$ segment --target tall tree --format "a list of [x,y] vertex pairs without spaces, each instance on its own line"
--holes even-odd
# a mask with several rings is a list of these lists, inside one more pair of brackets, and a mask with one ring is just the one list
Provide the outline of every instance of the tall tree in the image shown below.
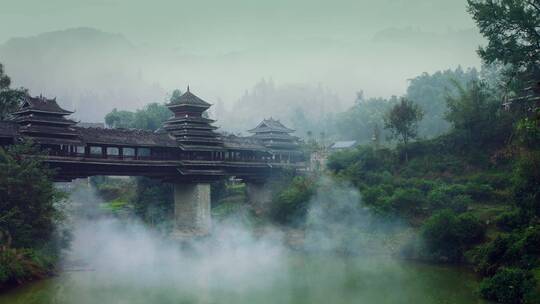
[[7,115],[17,109],[21,103],[26,93],[26,90],[21,88],[17,89],[11,89],[11,79],[5,74],[3,65],[0,62],[0,120],[6,119]]
[[479,48],[479,54],[487,63],[498,62],[506,64],[511,64],[518,69],[526,68],[533,64],[538,64],[540,61],[540,0],[468,0],[468,9],[476,22],[481,32],[488,40],[488,46]]
[[115,108],[105,116],[105,121],[108,126],[112,128],[132,128],[134,124],[134,119],[135,113],[130,111],[127,111],[123,110],[119,111]]
[[171,115],[170,110],[165,105],[158,103],[149,103],[145,107],[134,112],[123,110],[119,111],[115,108],[105,116],[105,122],[109,127],[118,128],[133,128],[154,131],[161,127],[164,121],[168,119]]
[[490,144],[499,142],[503,142],[509,137],[512,123],[508,114],[503,111],[497,98],[491,91],[485,82],[477,81],[473,81],[465,87],[456,82],[456,87],[460,93],[456,96],[448,96],[447,101],[448,110],[446,114],[446,119],[452,124],[455,134],[459,134],[466,144]]
[[0,148],[0,232],[9,234],[12,239],[12,247],[38,248],[44,246],[50,241],[55,231],[55,224],[61,217],[61,211],[55,203],[64,196],[56,190],[50,178],[53,172],[44,165],[38,150],[29,144],[11,146],[8,150]]
[[445,133],[450,129],[450,124],[443,118],[447,110],[446,97],[449,95],[455,95],[459,93],[454,84],[456,82],[461,85],[465,85],[470,82],[479,78],[477,70],[473,68],[464,70],[460,67],[453,70],[450,69],[442,71],[438,71],[432,74],[424,73],[414,78],[410,79],[406,97],[420,106],[424,112],[424,118],[419,124],[418,132],[421,137],[435,137]]
[[371,141],[373,134],[372,132],[376,125],[382,121],[385,114],[391,107],[399,102],[397,98],[393,96],[389,99],[377,98],[371,98],[365,99],[362,95],[358,95],[354,105],[346,111],[337,114],[334,119],[335,130],[341,140],[349,140],[354,139],[362,143],[368,143]]
[[180,98],[182,94],[181,90],[177,89],[175,89],[171,94],[169,101],[170,103],[174,103]]
[[411,139],[413,139],[417,137],[418,122],[422,120],[424,114],[421,108],[417,104],[403,97],[400,102],[391,108],[384,116],[385,128],[390,130],[393,138],[399,139],[403,144],[407,145]]

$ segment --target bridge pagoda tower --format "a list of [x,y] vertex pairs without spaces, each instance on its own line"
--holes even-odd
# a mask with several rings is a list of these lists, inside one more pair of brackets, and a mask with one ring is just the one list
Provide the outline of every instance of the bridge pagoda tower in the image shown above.
[[196,234],[201,235],[209,234],[211,227],[210,204],[210,184],[204,180],[200,180],[200,176],[221,176],[225,173],[208,165],[223,159],[224,153],[223,139],[214,131],[218,128],[211,124],[215,121],[204,116],[205,111],[209,109],[212,105],[191,93],[188,86],[186,93],[171,101],[167,106],[175,115],[163,123],[163,127],[170,135],[174,137],[181,151],[181,159],[186,159],[185,164],[190,168],[180,172],[185,176],[174,183],[175,219],[175,234],[179,237]]
[[287,163],[295,160],[301,156],[299,148],[298,138],[290,134],[296,131],[286,127],[278,120],[272,118],[263,120],[256,128],[247,131],[253,133],[252,138],[260,142],[268,149],[272,156],[274,162],[285,162]]
[[175,138],[180,148],[187,153],[185,155],[194,160],[212,160],[216,158],[216,152],[221,152],[223,149],[223,142],[219,135],[214,131],[218,128],[210,124],[216,121],[203,116],[203,113],[211,107],[211,105],[194,94],[190,92],[188,86],[187,92],[170,102],[167,106],[175,115],[164,122],[163,128],[171,135]]
[[[290,129],[285,126],[278,120],[270,118],[263,120],[256,128],[247,131],[254,134],[250,137],[257,141],[268,150],[271,156],[270,162],[275,163],[285,163],[285,167],[291,162],[300,161],[302,157],[302,153],[299,148],[298,138],[292,135],[295,130]],[[256,181],[248,181],[246,184],[246,192],[248,199],[255,208],[256,212],[268,213],[269,204],[272,198],[272,190],[264,182]]]
[[76,122],[65,117],[73,113],[62,108],[57,104],[56,99],[48,99],[42,96],[32,97],[28,95],[25,98],[19,110],[11,114],[11,120],[19,125],[18,131],[20,135],[30,137],[37,143],[43,147],[51,149],[51,153],[58,152],[73,152],[74,145],[81,143],[79,132],[74,127]]

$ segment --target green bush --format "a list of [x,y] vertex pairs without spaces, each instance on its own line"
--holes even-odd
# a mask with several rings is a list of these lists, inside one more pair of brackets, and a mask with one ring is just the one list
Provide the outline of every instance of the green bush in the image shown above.
[[270,205],[269,212],[271,218],[275,221],[282,224],[294,224],[303,221],[307,213],[310,199],[314,195],[316,186],[313,180],[302,176],[298,176],[293,178],[293,179],[289,186],[275,195]]
[[492,277],[483,280],[480,285],[480,293],[484,298],[501,303],[517,303],[515,304],[523,303],[527,296],[533,292],[536,284],[534,278],[530,272],[516,268],[502,268]]
[[526,217],[531,219],[540,217],[540,172],[539,168],[540,164],[540,151],[533,152],[525,153],[520,159],[513,174],[513,187],[514,199],[517,205],[522,211]]
[[470,206],[474,203],[470,196],[468,195],[459,195],[455,197],[454,197],[449,206],[450,209],[458,213],[461,213],[467,211],[469,206]]
[[502,213],[494,220],[498,228],[508,232],[515,229],[522,227],[526,222],[522,213],[519,209],[513,209],[513,210]]
[[458,216],[456,213],[450,210],[443,210],[430,217],[424,224],[422,228],[421,234],[426,245],[427,255],[431,258],[441,261],[454,262],[462,261],[464,252],[469,248],[483,239],[485,234],[485,228],[480,221],[470,214],[463,214]]
[[493,198],[494,189],[489,185],[487,184],[478,183],[474,183],[470,182],[472,183],[467,183],[465,186],[464,193],[470,196],[476,201],[484,201],[482,202],[488,201]]
[[[56,190],[51,179],[53,172],[44,165],[40,158],[43,157],[37,149],[30,144],[11,146],[8,150],[0,149],[0,231],[9,233],[12,240],[11,246],[18,248],[22,247],[34,248],[45,246],[54,236],[56,223],[64,216],[57,203],[63,198],[64,194]],[[21,157],[21,155],[28,155],[28,157]]]
[[427,197],[428,202],[430,207],[435,210],[440,209],[450,209],[456,212],[460,213],[466,211],[468,206],[470,206],[473,202],[470,196],[466,194],[466,189],[464,185],[458,184],[449,185],[447,184],[441,184],[433,188],[429,193]]
[[399,215],[406,215],[411,216],[418,215],[421,211],[425,203],[425,197],[423,193],[419,190],[410,188],[397,188],[391,196],[386,198],[385,204],[389,206],[393,213]]
[[2,247],[0,250],[0,289],[10,286],[14,286],[33,280],[43,278],[49,274],[54,266],[55,258],[50,255],[46,255],[32,249],[19,249]]
[[138,177],[136,180],[136,191],[134,197],[130,202],[133,206],[135,213],[143,219],[148,224],[166,229],[170,226],[170,222],[172,218],[174,205],[173,185],[169,183],[162,183],[161,181],[144,177]]
[[384,198],[388,196],[388,192],[381,186],[375,186],[373,187],[367,187],[365,190],[361,191],[362,195],[363,202],[367,205],[371,206],[375,206],[380,203],[380,201]]
[[476,266],[477,271],[486,276],[491,276],[495,274],[499,268],[505,267],[519,267],[525,269],[532,269],[540,265],[539,259],[540,255],[540,229],[537,225],[536,227],[530,227],[524,230],[515,231],[509,234],[500,235],[496,239],[477,248],[472,254],[472,258]]

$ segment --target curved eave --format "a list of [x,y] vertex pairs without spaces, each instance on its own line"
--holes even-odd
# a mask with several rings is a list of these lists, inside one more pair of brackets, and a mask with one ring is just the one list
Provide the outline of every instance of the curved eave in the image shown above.
[[199,125],[201,126],[195,125],[180,125],[174,124],[172,125],[164,125],[164,129],[169,132],[183,130],[197,130],[195,129],[202,130],[215,130],[219,128],[214,126],[208,125]]
[[49,111],[33,109],[26,109],[18,111],[11,113],[11,115],[13,115],[22,114],[35,112],[40,113],[52,114],[59,115],[69,115],[74,113],[74,112],[66,110],[64,111]]
[[76,122],[74,121],[69,120],[63,121],[58,121],[44,120],[28,118],[29,119],[23,118],[18,118],[13,120],[19,123],[39,123],[55,125],[67,126],[76,125]]
[[287,128],[283,129],[284,128],[258,128],[259,127],[246,131],[250,133],[256,133],[254,134],[261,133],[268,133],[272,132],[279,133],[293,133],[297,131],[292,129]]
[[198,110],[204,109],[202,110],[204,111],[208,109],[213,105],[209,104],[205,104],[207,105],[202,104],[182,103],[176,103],[172,104],[170,103],[165,105],[172,111],[174,112],[175,109],[180,108],[192,108]]
[[190,122],[209,123],[214,123],[216,120],[211,119],[202,117],[172,117],[165,121],[165,123],[179,123]]

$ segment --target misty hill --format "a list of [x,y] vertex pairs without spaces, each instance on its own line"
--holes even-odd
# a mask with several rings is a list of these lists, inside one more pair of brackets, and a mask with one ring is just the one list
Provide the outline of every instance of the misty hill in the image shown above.
[[231,110],[225,111],[220,105],[216,103],[215,115],[223,124],[224,129],[243,132],[254,127],[265,118],[273,117],[280,120],[288,126],[296,130],[298,135],[304,135],[309,131],[318,133],[326,131],[323,122],[327,116],[345,109],[345,105],[336,94],[320,85],[292,84],[276,85],[273,80],[262,79],[251,90],[247,91],[236,103]]
[[115,106],[121,105],[126,108],[134,108],[139,107],[150,101],[163,100],[165,94],[163,89],[144,79],[137,59],[139,55],[137,49],[122,35],[112,34],[89,28],[76,28],[60,31],[50,32],[24,38],[12,38],[0,46],[0,60],[5,66],[15,85],[29,88],[31,93],[57,97],[62,106],[77,111],[75,117],[87,121],[101,121],[106,113]]

